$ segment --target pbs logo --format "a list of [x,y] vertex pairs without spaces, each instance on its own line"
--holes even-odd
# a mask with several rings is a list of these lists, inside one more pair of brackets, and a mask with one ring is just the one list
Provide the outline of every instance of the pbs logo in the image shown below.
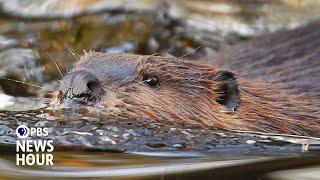
[[16,131],[16,135],[20,138],[25,138],[29,136],[30,132],[29,128],[25,125],[21,125],[17,127]]

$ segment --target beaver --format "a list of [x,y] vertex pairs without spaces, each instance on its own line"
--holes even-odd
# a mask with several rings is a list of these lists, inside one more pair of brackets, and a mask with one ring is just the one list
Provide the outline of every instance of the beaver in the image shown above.
[[[313,91],[319,89],[319,79],[319,59],[320,41],[315,38],[319,33],[319,22],[298,29],[276,33],[252,40],[247,43],[223,50],[211,62],[205,61],[193,61],[176,58],[150,55],[118,54],[94,52],[94,51],[85,52],[75,66],[62,80],[58,91],[57,106],[73,106],[75,102],[97,110],[108,118],[120,119],[135,119],[141,117],[149,117],[163,123],[194,125],[208,128],[212,127],[230,130],[239,130],[313,136],[320,136],[320,103],[316,96],[320,93]],[[303,93],[305,88],[311,88],[310,92]],[[311,81],[305,82],[306,78],[310,78]],[[229,68],[225,65],[229,63]]]

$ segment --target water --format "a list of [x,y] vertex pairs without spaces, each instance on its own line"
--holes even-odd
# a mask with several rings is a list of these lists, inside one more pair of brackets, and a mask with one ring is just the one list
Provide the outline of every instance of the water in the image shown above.
[[[258,177],[263,177],[266,172],[289,168],[313,165],[319,162],[319,156],[307,156],[298,158],[290,157],[265,157],[253,156],[249,157],[241,156],[236,157],[218,156],[195,153],[176,153],[172,156],[173,153],[162,153],[161,156],[150,156],[150,154],[144,155],[142,152],[140,155],[130,154],[119,154],[92,152],[79,152],[76,154],[73,152],[64,151],[54,153],[55,159],[55,165],[51,167],[19,167],[12,163],[13,157],[8,156],[0,160],[0,167],[4,173],[0,173],[0,178],[4,179],[8,178],[39,179],[47,179],[84,178],[82,179],[93,178],[103,179],[110,178],[125,179],[129,178],[148,179],[152,178],[157,179],[169,179],[178,178],[191,179],[195,177],[204,178],[214,178],[245,179],[255,179]],[[253,167],[256,171],[251,171]],[[158,155],[156,152],[154,155]]]
[[[44,109],[51,100],[43,97],[48,93],[55,90],[59,85],[59,81],[77,61],[78,55],[91,49],[104,52],[127,52],[141,54],[158,54],[162,56],[184,57],[191,60],[202,58],[213,57],[221,47],[233,44],[261,34],[275,31],[284,28],[294,28],[319,17],[320,2],[314,1],[290,1],[280,0],[251,2],[233,1],[228,3],[224,1],[190,1],[186,2],[174,1],[170,3],[146,1],[77,1],[13,1],[0,1],[3,7],[0,22],[0,107],[1,111],[0,116],[0,179],[28,179],[87,178],[91,177],[102,178],[155,178],[162,179],[203,177],[208,178],[218,177],[252,179],[263,177],[270,172],[282,169],[319,164],[319,139],[257,135],[246,133],[225,132],[217,130],[180,129],[172,130],[168,127],[158,125],[155,121],[146,128],[143,119],[141,124],[126,124],[126,122],[101,122],[98,117],[91,117],[84,113],[67,115],[63,113]],[[54,152],[55,166],[32,167],[23,167],[15,166],[15,140],[14,130],[20,123],[26,123],[31,126],[50,126],[51,138],[56,143]],[[307,144],[310,144],[309,151],[305,153]],[[271,174],[269,178],[279,177]],[[294,159],[301,156],[300,160]]]

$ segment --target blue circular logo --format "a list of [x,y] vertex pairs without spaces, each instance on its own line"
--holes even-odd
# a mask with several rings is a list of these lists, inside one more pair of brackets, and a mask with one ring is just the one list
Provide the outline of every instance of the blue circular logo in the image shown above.
[[29,128],[25,125],[21,125],[17,127],[16,131],[16,135],[20,138],[25,138],[29,136]]

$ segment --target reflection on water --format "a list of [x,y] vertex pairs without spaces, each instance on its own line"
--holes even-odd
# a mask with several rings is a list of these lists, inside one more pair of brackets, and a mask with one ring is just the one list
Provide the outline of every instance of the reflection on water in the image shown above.
[[[288,156],[275,156],[265,157],[253,156],[249,157],[233,156],[214,156],[206,154],[199,155],[198,153],[177,153],[174,158],[172,153],[161,153],[161,156],[144,156],[142,152],[141,155],[127,154],[97,153],[92,152],[88,153],[82,152],[77,153],[65,151],[55,153],[55,166],[47,167],[44,166],[31,168],[15,166],[13,156],[6,156],[6,159],[0,159],[0,169],[3,171],[0,174],[0,179],[11,178],[36,179],[40,179],[44,178],[48,179],[67,178],[87,178],[91,177],[102,178],[140,178],[138,179],[148,178],[163,179],[182,178],[191,179],[195,177],[209,178],[218,177],[223,177],[232,179],[241,177],[244,179],[255,179],[262,176],[266,172],[278,169],[303,166],[308,165],[312,165],[319,162],[319,157],[315,156],[307,156],[299,159]],[[250,173],[253,166],[255,169],[255,173]]]
[[24,97],[17,97],[9,96],[4,94],[0,94],[0,110],[9,110],[20,111],[35,110],[41,108],[47,107],[50,100],[49,100],[42,98]]
[[[117,177],[128,178],[150,176],[158,179],[179,177],[183,178],[208,177],[250,178],[254,179],[274,170],[288,166],[311,165],[319,162],[319,158],[306,156],[300,160],[289,159],[301,154],[301,144],[319,144],[319,140],[303,140],[278,136],[272,138],[259,136],[246,137],[242,139],[236,135],[228,136],[215,134],[211,140],[205,136],[194,142],[193,146],[203,146],[207,151],[163,151],[141,151],[145,145],[138,137],[131,146],[131,154],[121,153],[120,154],[97,152],[97,148],[92,152],[84,151],[84,147],[101,145],[106,146],[107,141],[96,141],[102,139],[102,135],[107,136],[115,125],[105,127],[95,121],[83,121],[85,117],[80,117],[76,120],[58,118],[53,114],[42,115],[26,116],[18,111],[32,110],[45,107],[49,100],[43,98],[45,92],[56,90],[62,76],[72,67],[84,50],[93,50],[105,52],[127,52],[141,54],[158,54],[162,56],[184,57],[193,60],[213,56],[221,47],[254,37],[259,34],[270,32],[283,28],[293,28],[319,17],[320,2],[311,0],[297,1],[280,0],[266,1],[194,1],[149,1],[105,1],[101,0],[61,1],[50,0],[46,1],[11,0],[0,2],[0,110],[15,111],[10,114],[1,113],[0,126],[0,179],[41,179],[51,177],[52,179],[70,177]],[[41,124],[50,125],[56,134],[55,139],[63,145],[76,143],[81,146],[68,151],[57,150],[54,154],[56,166],[50,167],[15,167],[15,155],[11,146],[15,141],[13,130],[17,123],[26,122],[30,124]],[[166,150],[179,149],[182,143],[170,142]],[[79,131],[93,133],[95,138],[90,138]],[[284,163],[276,158],[287,158]],[[155,132],[144,129],[137,134],[144,132]],[[71,120],[70,125],[62,121]],[[320,151],[316,147],[314,152]],[[260,172],[256,174],[251,171]]]
[[151,156],[138,156],[129,154],[81,153],[77,154],[65,152],[54,153],[55,159],[55,166],[49,167],[36,167],[33,169],[23,168],[15,166],[10,160],[1,160],[0,164],[0,168],[5,171],[7,175],[20,177],[20,176],[32,178],[33,177],[50,177],[54,178],[59,177],[140,177],[158,175],[167,176],[173,174],[187,173],[191,171],[195,171],[227,167],[231,165],[234,166],[253,163],[267,160],[272,158],[261,157],[236,159],[228,157],[211,157],[207,156],[203,157],[198,157],[191,153],[186,153],[176,154],[176,157],[167,157],[165,153],[162,153],[162,156],[153,157]]

